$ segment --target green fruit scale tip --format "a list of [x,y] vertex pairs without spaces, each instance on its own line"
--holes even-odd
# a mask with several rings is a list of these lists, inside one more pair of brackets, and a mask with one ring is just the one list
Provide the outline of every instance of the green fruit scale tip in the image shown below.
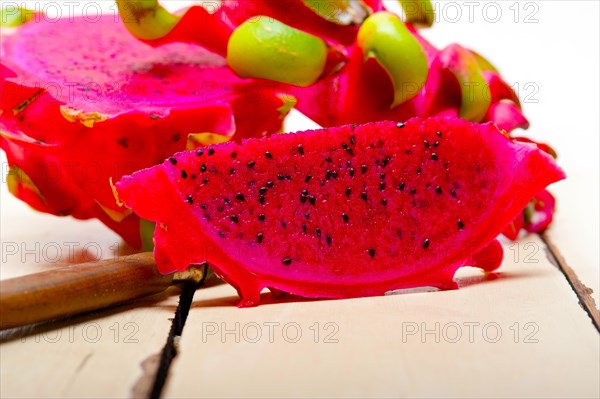
[[290,27],[274,19],[264,16],[260,16],[242,23],[233,33],[229,41],[227,51],[227,63],[240,77],[262,78],[302,86],[307,86],[314,83],[322,74],[327,60],[328,48],[324,41],[312,35]]
[[428,62],[424,50],[418,41],[410,32],[402,21],[395,15],[389,12],[378,12],[369,17],[359,29],[357,41],[359,46],[366,58],[375,58],[388,74],[394,86],[394,100],[390,107],[394,107],[408,100],[418,93],[426,82],[428,74]]

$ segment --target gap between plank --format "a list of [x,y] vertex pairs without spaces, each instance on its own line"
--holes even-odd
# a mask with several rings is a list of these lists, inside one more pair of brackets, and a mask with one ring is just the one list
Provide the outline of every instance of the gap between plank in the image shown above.
[[171,365],[173,360],[176,356],[178,343],[181,336],[188,316],[195,292],[204,282],[208,273],[208,268],[206,264],[201,282],[187,282],[182,285],[182,291],[180,295],[180,299],[173,319],[167,341],[160,354],[159,364],[156,373],[153,384],[148,394],[148,398],[152,399],[156,399],[160,398],[168,378]]
[[591,319],[593,324],[598,332],[600,332],[600,313],[591,294],[593,290],[583,284],[575,272],[567,263],[554,244],[545,233],[539,234],[539,236],[546,246],[553,261],[566,278],[579,300],[580,305],[586,312]]

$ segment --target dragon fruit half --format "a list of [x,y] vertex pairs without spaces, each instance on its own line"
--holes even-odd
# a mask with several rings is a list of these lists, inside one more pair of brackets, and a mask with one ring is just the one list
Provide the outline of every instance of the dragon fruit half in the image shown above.
[[240,78],[227,67],[224,58],[200,46],[176,43],[154,48],[134,39],[114,16],[104,16],[93,23],[80,18],[47,21],[43,19],[28,22],[13,34],[2,36],[2,58],[0,66],[0,146],[6,153],[9,164],[8,184],[11,192],[37,210],[57,215],[70,215],[79,219],[97,218],[119,234],[132,246],[141,247],[143,232],[139,217],[115,205],[110,181],[161,162],[174,152],[211,143],[262,135],[280,131],[283,118],[294,104],[294,99],[266,82]]
[[[126,26],[137,37],[155,46],[182,41],[206,46],[226,57],[230,67],[240,76],[268,79],[279,83],[281,88],[298,99],[297,108],[316,122],[327,127],[382,120],[406,120],[412,117],[444,116],[456,117],[475,122],[493,122],[508,134],[518,128],[528,129],[529,123],[522,112],[518,96],[493,65],[478,53],[453,43],[440,51],[417,32],[417,27],[432,25],[434,10],[429,0],[403,1],[405,21],[385,10],[382,0],[327,1],[293,0],[271,1],[267,0],[225,1],[209,9],[193,6],[174,15],[163,9],[156,0],[146,1],[117,0]],[[521,230],[541,232],[551,221],[555,203],[552,195],[545,190],[539,194],[545,201],[534,199],[503,233],[513,240]],[[213,33],[209,38],[196,28],[200,25],[210,26]],[[530,216],[533,209],[541,216],[532,224]],[[548,146],[541,144],[540,148],[556,156]]]

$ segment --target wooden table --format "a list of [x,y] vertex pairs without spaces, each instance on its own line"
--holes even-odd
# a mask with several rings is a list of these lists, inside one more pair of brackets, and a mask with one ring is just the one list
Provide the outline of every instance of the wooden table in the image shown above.
[[[488,275],[466,267],[457,274],[460,290],[408,294],[348,300],[274,300],[266,293],[262,306],[246,309],[236,309],[237,294],[231,287],[212,278],[199,291],[173,289],[163,295],[124,306],[42,326],[5,331],[0,338],[0,397],[146,397],[161,392],[164,397],[436,397],[599,397],[600,365],[598,322],[598,197],[580,189],[598,174],[571,174],[568,180],[553,186],[560,206],[554,226],[543,236],[530,235],[514,243],[505,243],[505,261],[498,271]],[[4,279],[81,261],[112,257],[115,250],[126,251],[118,237],[95,221],[82,222],[35,213],[8,194],[4,185],[0,193],[2,260],[0,277]]]

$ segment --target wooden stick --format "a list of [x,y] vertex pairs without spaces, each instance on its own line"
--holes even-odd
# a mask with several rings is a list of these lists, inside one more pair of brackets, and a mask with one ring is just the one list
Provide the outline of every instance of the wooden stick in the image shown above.
[[109,260],[80,264],[16,278],[0,281],[0,329],[11,328],[55,319],[103,308],[163,292],[176,280],[187,279],[199,282],[204,274],[204,269],[192,268],[182,274],[161,275],[157,270],[152,253],[142,253]]

